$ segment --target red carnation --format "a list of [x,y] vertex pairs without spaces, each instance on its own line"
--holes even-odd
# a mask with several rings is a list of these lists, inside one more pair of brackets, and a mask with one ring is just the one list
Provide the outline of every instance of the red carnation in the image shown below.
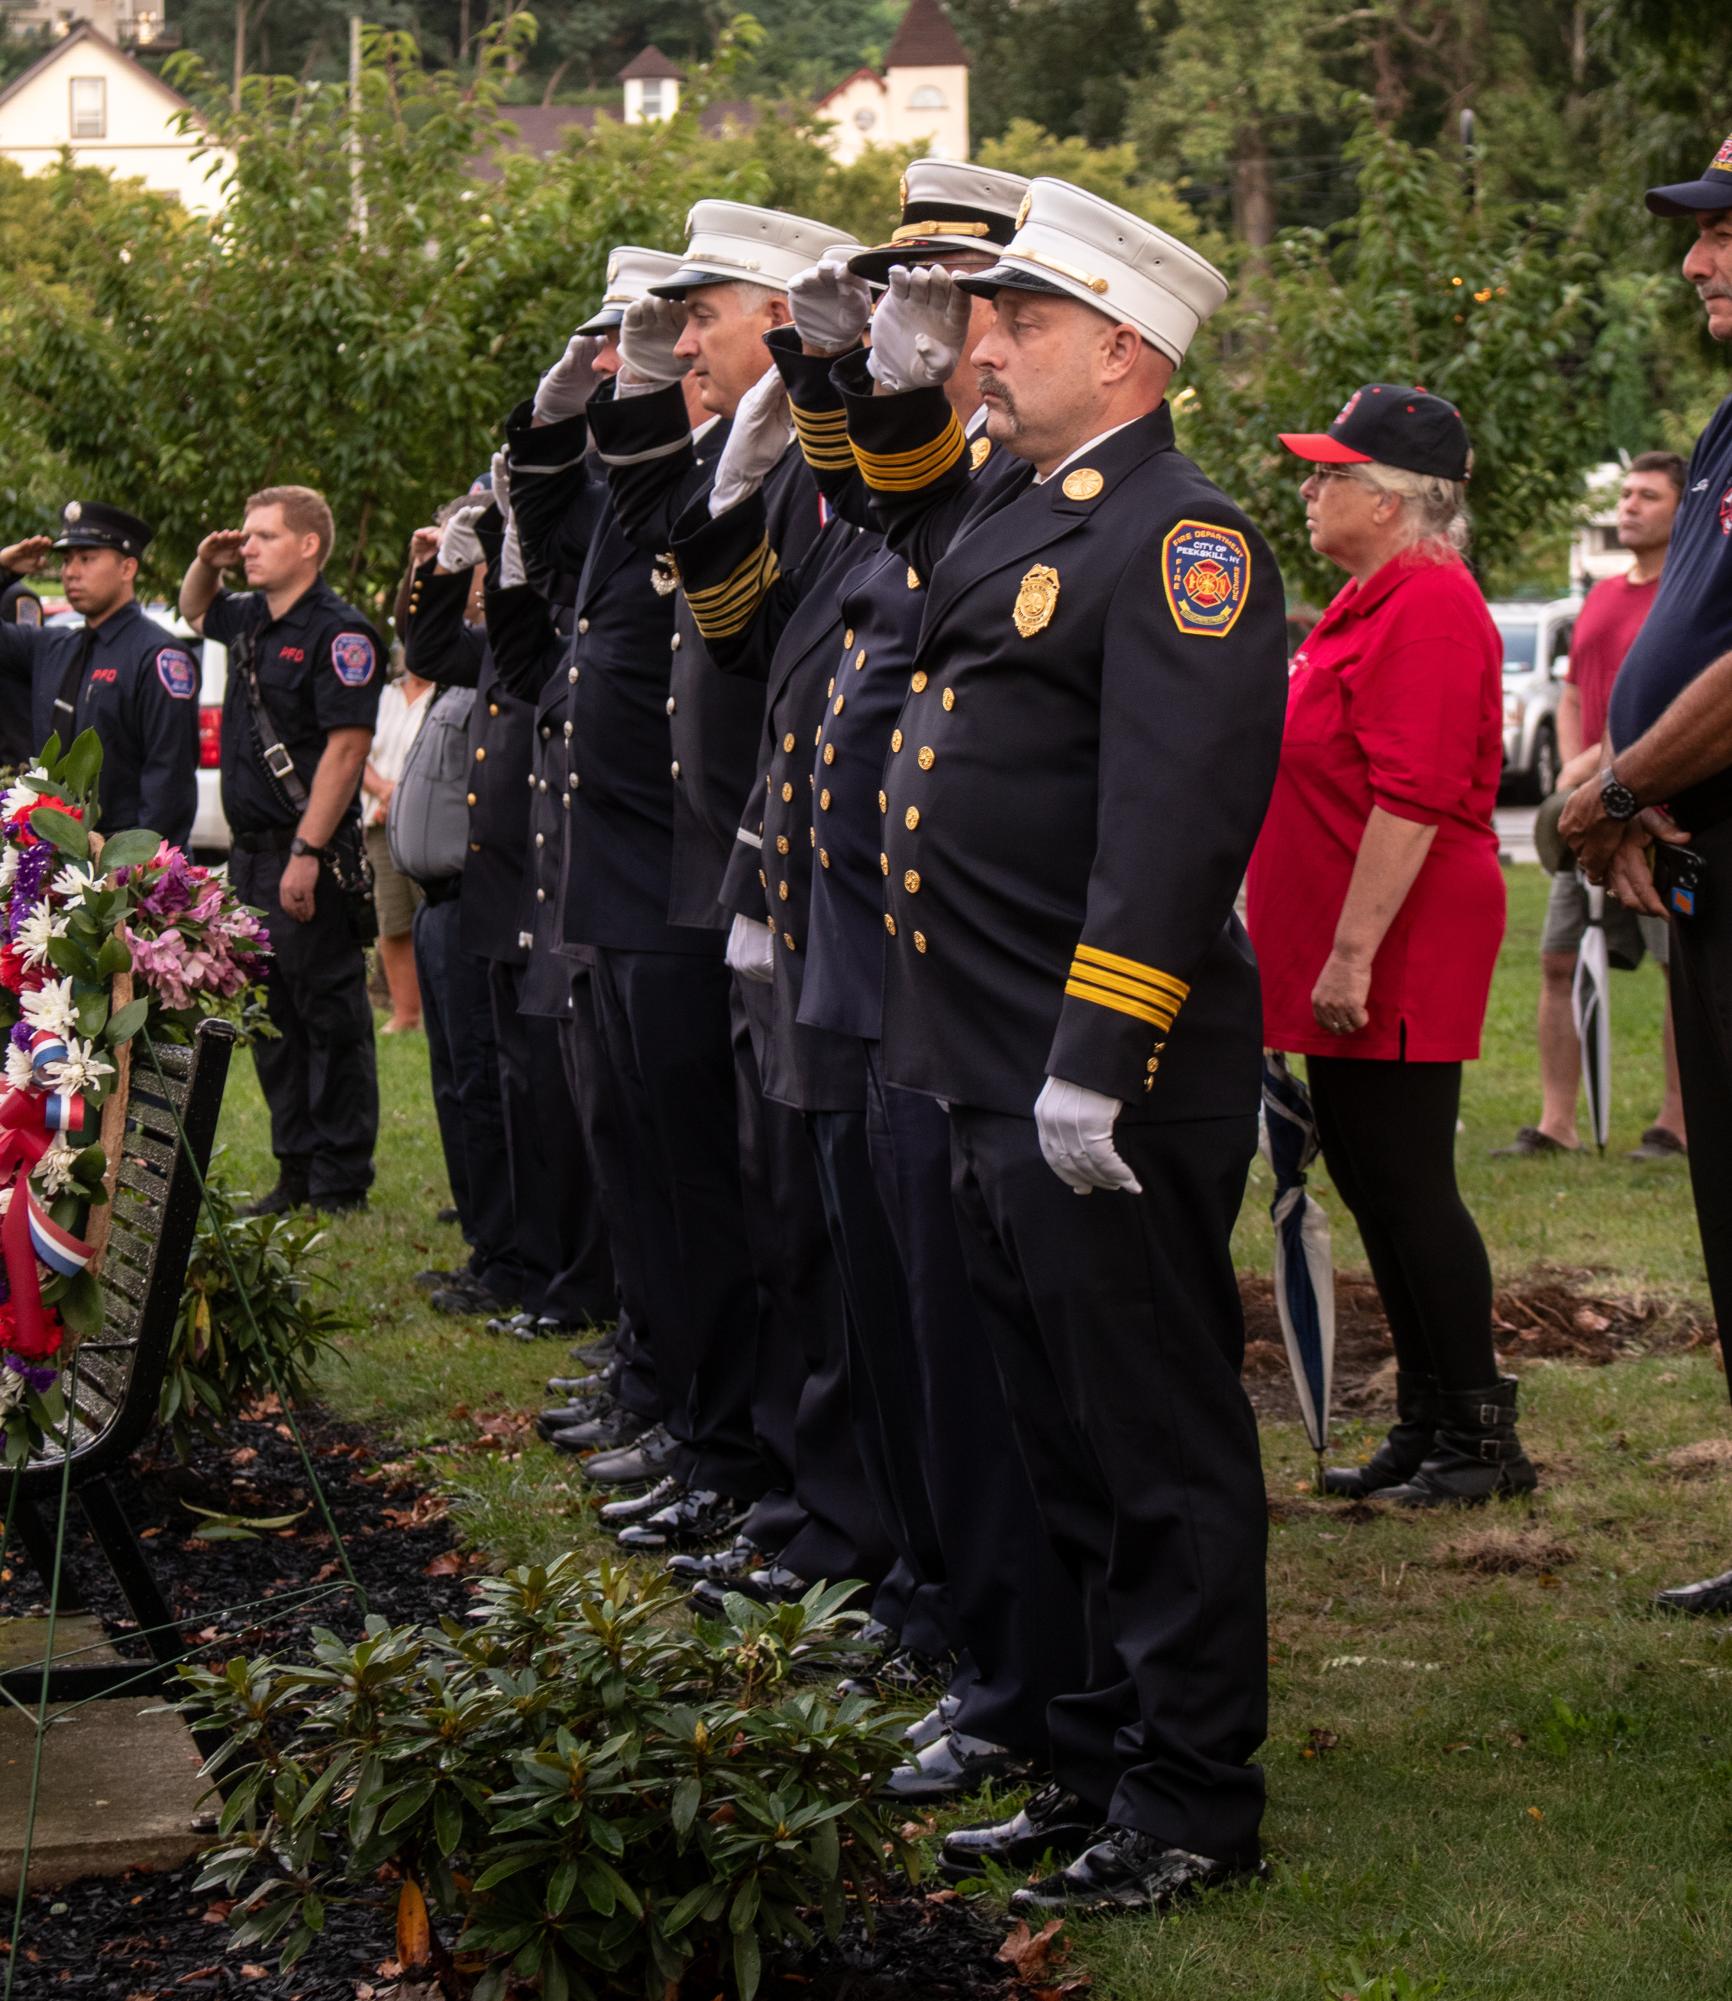
[[39,1336],[26,1336],[18,1324],[13,1304],[8,1301],[0,1304],[0,1346],[27,1361],[46,1362],[58,1353],[63,1341],[64,1330],[58,1314],[51,1308],[43,1307],[43,1325]]

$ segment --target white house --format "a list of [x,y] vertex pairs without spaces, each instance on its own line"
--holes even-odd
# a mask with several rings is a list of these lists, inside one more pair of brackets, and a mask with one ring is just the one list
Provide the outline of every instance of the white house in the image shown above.
[[188,102],[91,24],[80,21],[35,64],[0,91],[0,154],[32,173],[47,169],[68,150],[78,166],[102,169],[179,198],[190,210],[207,211],[220,206],[222,173],[211,156],[194,159],[199,133],[175,129],[176,116],[190,109]]
[[628,125],[656,122],[672,117],[678,111],[683,71],[651,43],[616,74],[623,88],[622,121]]
[[839,164],[849,165],[869,147],[878,146],[960,160],[969,157],[969,59],[938,0],[912,0],[886,53],[883,73],[862,66],[817,101],[816,112],[833,125],[824,142]]

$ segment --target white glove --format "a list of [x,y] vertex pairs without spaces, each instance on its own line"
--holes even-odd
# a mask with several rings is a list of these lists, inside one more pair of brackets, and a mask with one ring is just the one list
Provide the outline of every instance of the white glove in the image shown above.
[[1059,1179],[1078,1193],[1086,1194],[1097,1188],[1142,1193],[1141,1185],[1113,1147],[1113,1128],[1123,1102],[1059,1078],[1049,1077],[1036,1101],[1034,1110],[1040,1147],[1047,1164]]
[[523,585],[527,581],[518,530],[514,517],[508,517],[501,553],[499,571],[499,588],[503,590]]
[[793,434],[785,385],[777,368],[772,364],[741,399],[718,462],[709,502],[710,517],[715,519],[757,491],[787,449]]
[[855,246],[847,245],[829,248],[816,265],[798,274],[789,286],[789,301],[795,327],[804,346],[831,355],[844,353],[858,344],[871,315],[871,291],[867,281],[848,270],[848,258],[855,253]]
[[775,934],[765,923],[737,913],[733,919],[725,950],[725,963],[739,978],[759,983],[770,983],[773,978]]
[[643,388],[660,388],[679,382],[690,369],[690,359],[676,355],[674,351],[685,330],[687,314],[682,302],[651,297],[630,303],[625,310],[619,334],[622,385]]
[[436,558],[438,568],[447,573],[470,570],[484,559],[484,552],[474,526],[492,505],[491,501],[485,500],[458,507],[449,518],[442,531]]
[[970,326],[971,301],[949,272],[934,264],[912,270],[897,265],[889,271],[888,289],[871,321],[872,343],[868,359],[869,373],[888,391],[895,392],[943,385],[953,374],[962,357]]
[[491,463],[491,496],[502,517],[508,521],[511,513],[509,463],[506,451],[502,449],[493,452]]
[[574,332],[561,358],[541,376],[533,401],[533,416],[536,422],[552,423],[583,413],[599,381],[593,363],[603,347],[599,338]]

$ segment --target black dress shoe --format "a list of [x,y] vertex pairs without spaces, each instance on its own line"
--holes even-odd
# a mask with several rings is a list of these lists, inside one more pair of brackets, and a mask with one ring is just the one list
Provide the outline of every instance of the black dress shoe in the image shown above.
[[726,1548],[701,1553],[691,1552],[671,1555],[665,1567],[670,1575],[690,1585],[706,1581],[723,1582],[727,1589],[735,1589],[752,1571],[766,1564],[766,1555],[746,1535],[737,1535]]
[[936,1657],[923,1654],[911,1648],[898,1648],[871,1666],[839,1683],[839,1693],[875,1695],[886,1700],[904,1701],[938,1695],[948,1686],[956,1670],[955,1656]]
[[452,1205],[447,1205],[436,1212],[435,1222],[448,1225],[460,1223],[461,1218],[458,1209]]
[[521,1323],[533,1323],[533,1316],[520,1310],[513,1312],[503,1312],[488,1318],[484,1324],[484,1331],[499,1336],[512,1335]]
[[553,1316],[541,1314],[530,1320],[528,1315],[513,1330],[515,1338],[525,1341],[558,1340],[570,1341],[574,1335],[584,1332],[593,1322],[575,1323],[560,1320]]
[[1732,1570],[1712,1578],[1659,1591],[1655,1596],[1655,1605],[1668,1610],[1700,1616],[1732,1613]]
[[1030,1775],[1028,1761],[1002,1745],[950,1731],[918,1752],[911,1763],[895,1768],[880,1790],[886,1796],[909,1805],[935,1803],[966,1796],[988,1783],[1017,1783]]
[[1087,1849],[1102,1826],[1102,1817],[1076,1794],[1054,1783],[1037,1790],[1018,1813],[1002,1823],[953,1831],[943,1840],[940,1856],[940,1872],[953,1882],[981,1874],[988,1863],[1009,1870],[1026,1870],[1050,1853],[1063,1865]]
[[[608,1398],[572,1399],[563,1404],[546,1408],[536,1416],[536,1429],[543,1438],[551,1439],[558,1433],[586,1426],[618,1409]],[[627,1443],[629,1439],[621,1439],[619,1443]]]
[[629,1553],[656,1553],[679,1547],[698,1547],[732,1537],[749,1510],[733,1497],[710,1490],[691,1490],[673,1500],[661,1510],[641,1520],[622,1527],[617,1536],[618,1547]]
[[614,1532],[631,1523],[643,1520],[678,1500],[687,1490],[677,1476],[669,1474],[641,1493],[606,1502],[596,1512],[601,1527]]
[[[620,1450],[599,1454],[585,1462],[582,1470],[585,1478],[593,1484],[608,1486],[633,1486],[655,1483],[666,1473],[680,1448],[672,1437],[659,1425],[642,1432],[633,1444]],[[553,1441],[558,1449],[565,1449],[563,1438]]]
[[467,1271],[458,1269],[426,1268],[414,1274],[412,1282],[416,1287],[429,1292],[442,1289],[467,1277]]
[[609,1401],[592,1416],[580,1417],[545,1434],[556,1447],[562,1451],[616,1453],[634,1446],[651,1428],[648,1420]]
[[317,1215],[338,1215],[365,1212],[369,1207],[369,1197],[365,1190],[321,1194],[311,1199],[310,1205]]
[[237,1208],[236,1213],[243,1217],[252,1217],[285,1214],[307,1206],[309,1198],[306,1184],[279,1179],[275,1186],[263,1196]]
[[474,1278],[465,1275],[450,1284],[433,1291],[429,1303],[435,1311],[456,1317],[480,1318],[487,1315],[509,1313],[513,1302],[500,1296]]
[[573,1359],[592,1369],[603,1367],[613,1356],[615,1351],[613,1339],[609,1336],[574,1343],[568,1351]]
[[902,1733],[902,1740],[911,1751],[918,1753],[951,1731],[960,1708],[959,1698],[946,1694],[940,1698],[935,1706]]
[[701,1579],[690,1594],[690,1601],[694,1608],[708,1617],[726,1619],[725,1601],[727,1595],[737,1593],[760,1603],[773,1605],[797,1600],[811,1588],[810,1583],[785,1567],[771,1563],[741,1574],[728,1572]]
[[1265,1864],[1234,1864],[1171,1847],[1159,1839],[1125,1827],[1112,1827],[1059,1872],[1011,1895],[1010,1914],[1034,1920],[1055,1915],[1133,1911],[1164,1911],[1208,1889],[1251,1878],[1264,1879],[1269,1874]]
[[548,1393],[563,1395],[573,1401],[608,1393],[617,1379],[617,1372],[610,1370],[604,1370],[577,1377],[550,1377],[547,1382]]

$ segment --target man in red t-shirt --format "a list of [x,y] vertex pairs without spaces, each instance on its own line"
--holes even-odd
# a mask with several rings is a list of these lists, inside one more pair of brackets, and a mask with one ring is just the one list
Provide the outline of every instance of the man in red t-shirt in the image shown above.
[[[1568,671],[1557,714],[1561,790],[1592,780],[1599,768],[1607,711],[1617,671],[1654,602],[1685,477],[1685,462],[1673,452],[1649,452],[1634,459],[1622,482],[1617,517],[1618,542],[1634,557],[1629,571],[1594,585],[1574,625]],[[1573,976],[1588,911],[1588,890],[1572,864],[1554,876],[1541,941],[1542,982],[1537,1023],[1544,1105],[1538,1125],[1521,1127],[1512,1145],[1494,1150],[1494,1158],[1579,1151],[1576,1115],[1581,1057],[1571,1002]],[[1668,999],[1663,1034],[1665,1097],[1659,1113],[1629,1157],[1646,1160],[1681,1155],[1685,1152],[1684,1121]],[[1639,915],[1607,898],[1603,920],[1612,963],[1634,970],[1646,949],[1663,968],[1667,963],[1667,921]]]

